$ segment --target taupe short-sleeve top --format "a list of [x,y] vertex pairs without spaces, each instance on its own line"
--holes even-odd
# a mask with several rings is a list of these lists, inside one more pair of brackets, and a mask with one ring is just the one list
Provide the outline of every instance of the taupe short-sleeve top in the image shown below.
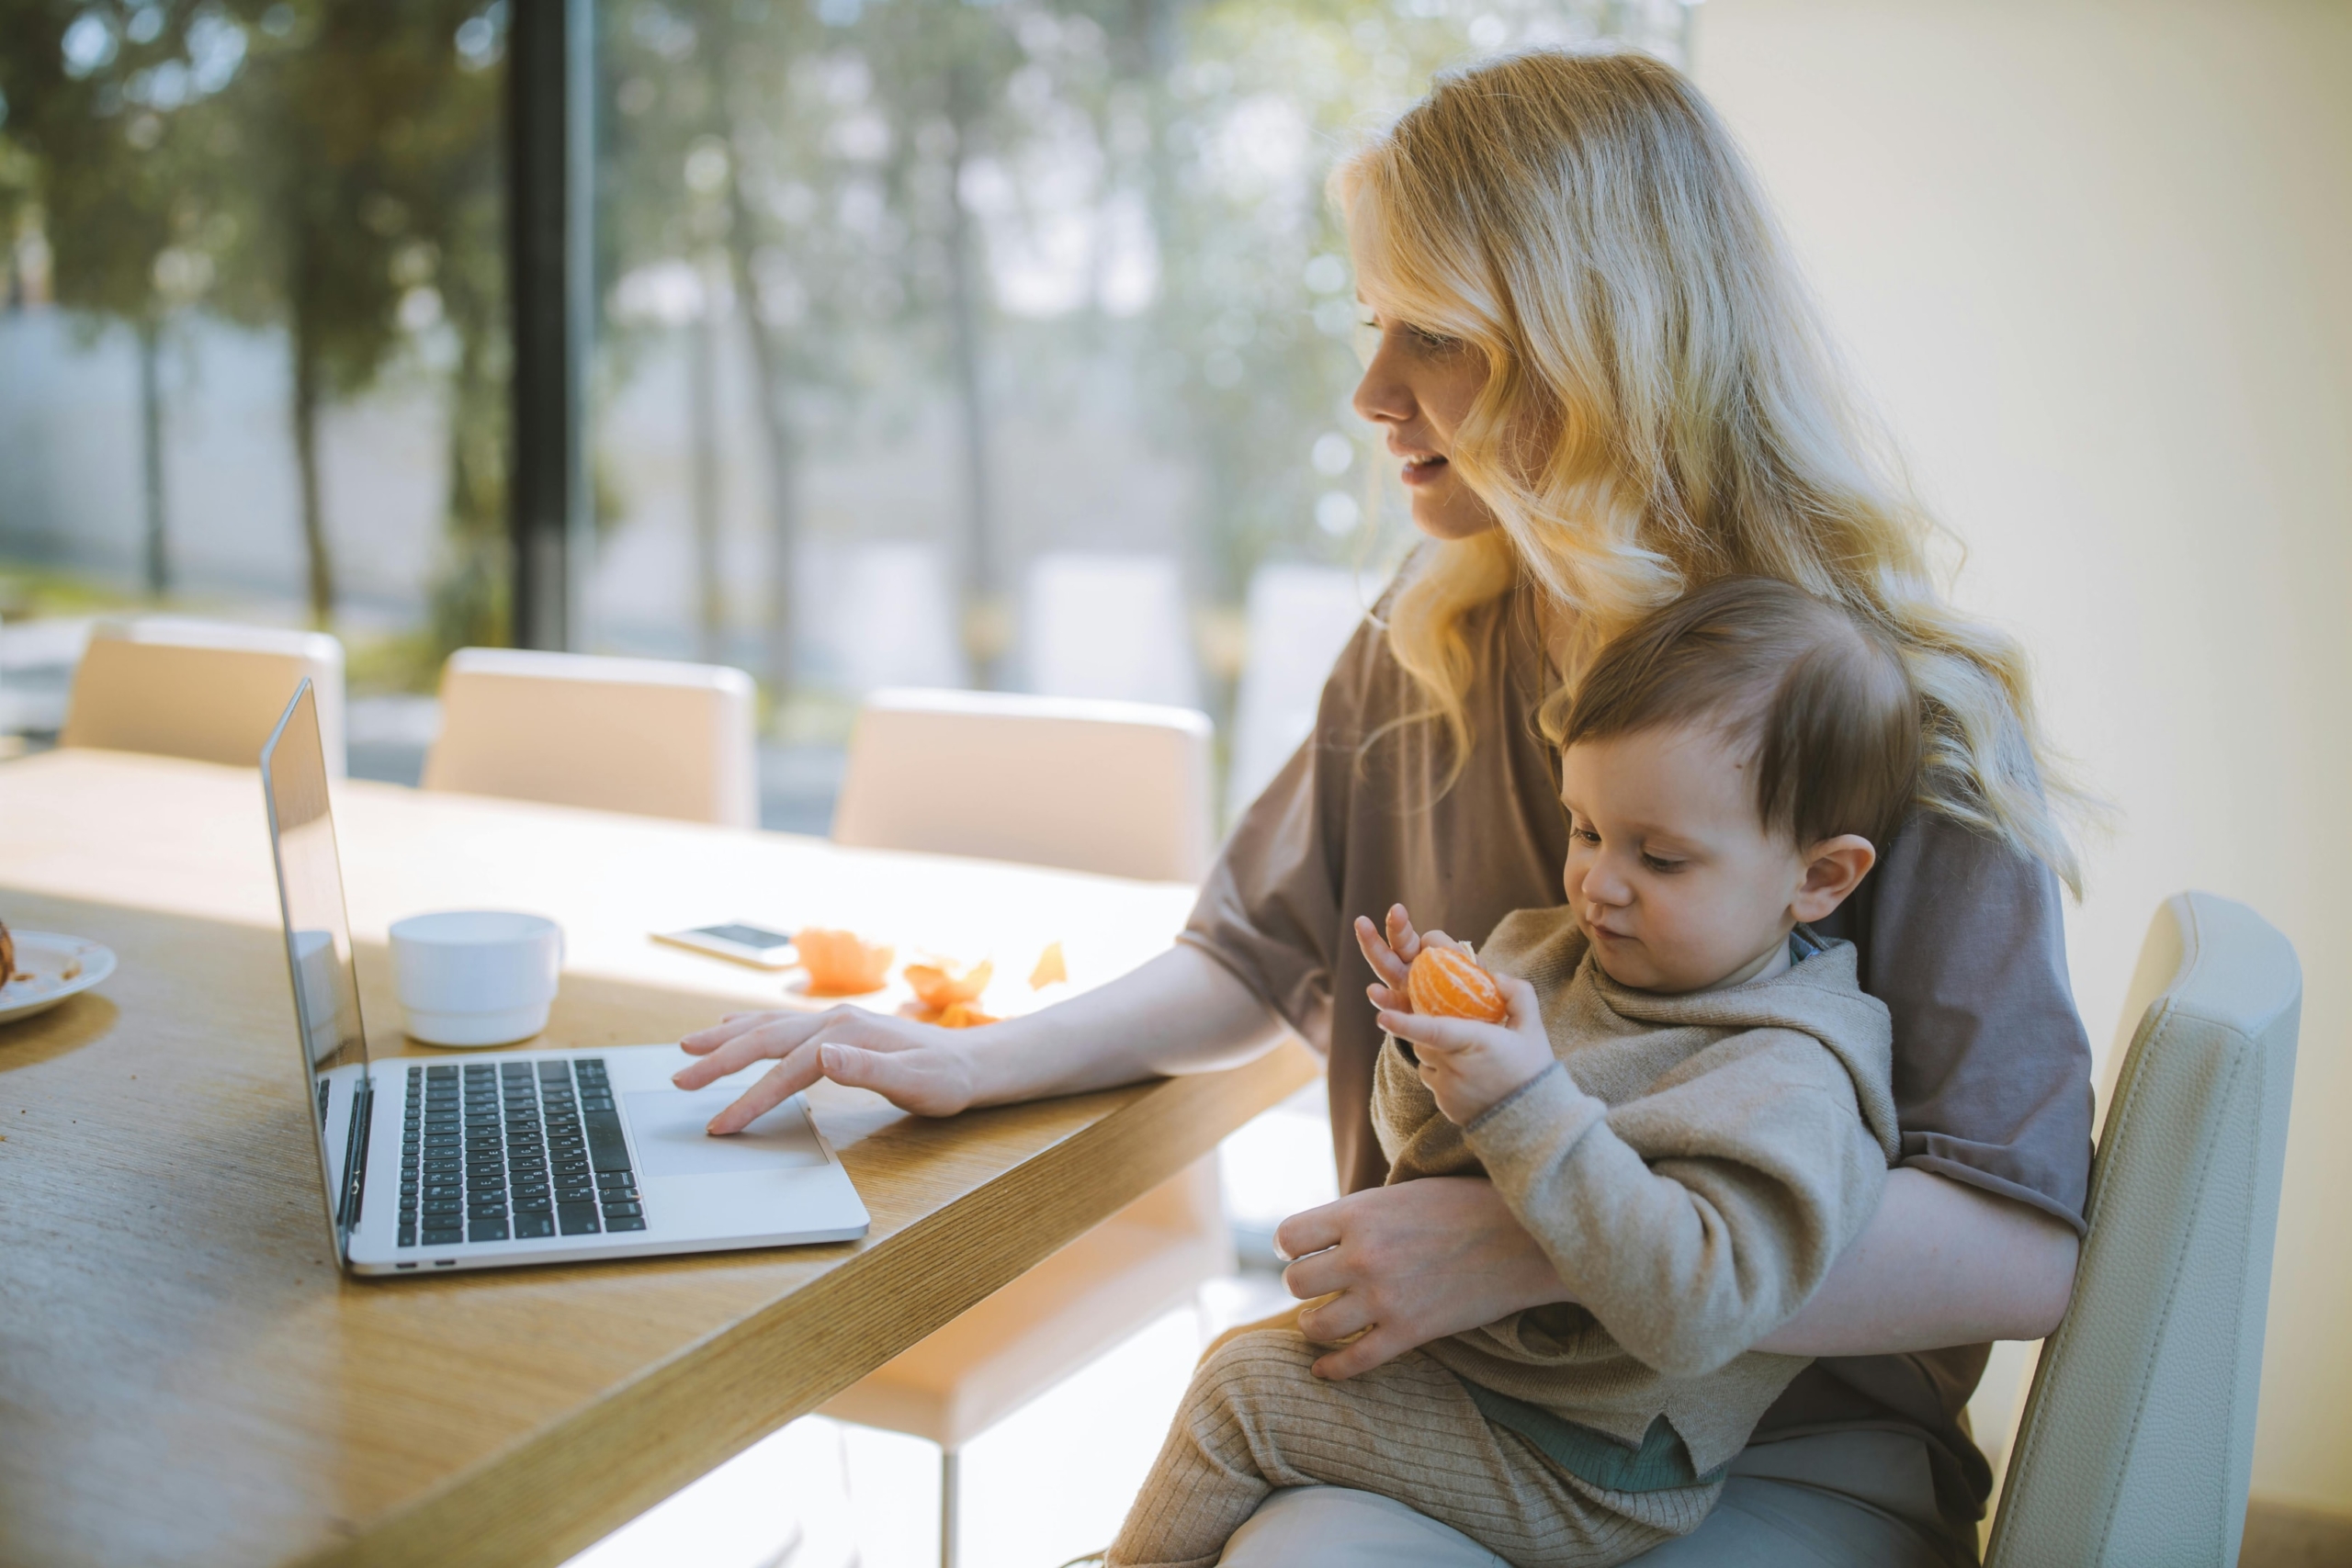
[[[1485,675],[1468,697],[1476,740],[1467,769],[1442,792],[1449,743],[1438,724],[1396,721],[1426,706],[1373,619],[1359,627],[1324,688],[1315,732],[1242,818],[1206,882],[1182,939],[1223,963],[1327,1057],[1331,1122],[1343,1190],[1377,1187],[1387,1172],[1370,1122],[1370,1088],[1382,1036],[1364,992],[1373,976],[1352,937],[1351,919],[1405,903],[1419,925],[1477,942],[1511,909],[1561,905],[1567,836],[1555,754],[1534,725],[1548,673],[1525,588],[1474,614],[1464,627]],[[2021,1201],[2081,1228],[2090,1151],[2089,1050],[2066,976],[2058,883],[2047,867],[1946,819],[1919,814],[1908,822],[1854,897],[1818,929],[1857,945],[1862,985],[1892,1015],[1901,1161]],[[1947,1513],[1973,1517],[1990,1476],[1958,1421],[1986,1348],[1922,1355],[1823,1359],[1797,1382],[1758,1430],[1900,1419],[1931,1439]]]

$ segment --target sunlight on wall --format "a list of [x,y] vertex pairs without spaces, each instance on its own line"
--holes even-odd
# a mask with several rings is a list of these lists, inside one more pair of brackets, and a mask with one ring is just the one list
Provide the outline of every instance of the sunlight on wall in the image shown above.
[[2352,305],[2342,261],[2352,250],[2352,10],[2297,5],[1936,5],[1850,0],[1712,0],[1696,46],[1697,73],[1758,164],[1840,338],[1913,461],[1919,487],[1972,552],[1959,594],[2027,638],[2053,732],[2120,812],[2114,833],[2089,845],[2090,892],[2068,928],[2076,989],[2097,1051],[2106,1054],[2139,941],[2162,897],[2192,886],[2248,901],[2295,942],[2308,985],[2274,1279],[2254,1488],[2324,1509],[2352,1509],[2352,1352],[2341,1332],[2352,1287],[2340,1201],[2352,1185],[2352,1144],[2328,1131],[2352,1111],[2352,1068],[2341,1049],[2352,1011],[2341,955],[2352,939],[2352,824],[2336,797],[2348,773],[2343,684],[2352,671]]

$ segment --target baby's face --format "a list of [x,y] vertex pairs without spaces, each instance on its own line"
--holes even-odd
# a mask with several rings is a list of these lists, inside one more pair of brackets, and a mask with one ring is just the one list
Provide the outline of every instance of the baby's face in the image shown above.
[[1765,831],[1755,803],[1751,767],[1709,727],[1659,728],[1569,747],[1563,756],[1564,799],[1571,815],[1571,839],[1564,876],[1566,893],[1602,968],[1622,985],[1663,992],[1686,992],[1741,982],[1762,971],[1797,918],[1792,908],[1806,887],[1808,862],[1794,844]]

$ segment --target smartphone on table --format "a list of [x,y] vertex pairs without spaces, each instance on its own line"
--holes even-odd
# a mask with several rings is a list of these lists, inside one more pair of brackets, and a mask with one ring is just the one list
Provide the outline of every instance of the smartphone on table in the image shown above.
[[764,969],[783,969],[797,962],[792,936],[748,922],[738,921],[676,931],[653,933],[655,940],[700,953]]

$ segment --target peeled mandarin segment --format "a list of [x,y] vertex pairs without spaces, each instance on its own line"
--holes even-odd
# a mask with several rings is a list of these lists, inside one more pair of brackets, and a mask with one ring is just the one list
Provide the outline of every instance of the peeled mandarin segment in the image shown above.
[[975,1028],[1000,1021],[998,1018],[985,1013],[968,1002],[959,1001],[945,1007],[934,1021],[940,1027],[953,1029]]
[[992,975],[992,961],[983,961],[967,968],[946,964],[909,964],[902,973],[914,995],[926,1006],[937,1009],[977,999],[984,991]]
[[807,927],[795,935],[795,943],[801,963],[808,974],[807,994],[820,996],[862,995],[883,988],[896,950],[887,945],[869,944],[852,931]]
[[1408,968],[1407,992],[1413,1010],[1421,1014],[1499,1022],[1505,1019],[1509,1007],[1493,977],[1466,954],[1445,948],[1426,945]]
[[1068,981],[1069,977],[1061,942],[1057,941],[1046,944],[1029,977],[1028,984],[1033,990],[1041,988],[1049,984]]

